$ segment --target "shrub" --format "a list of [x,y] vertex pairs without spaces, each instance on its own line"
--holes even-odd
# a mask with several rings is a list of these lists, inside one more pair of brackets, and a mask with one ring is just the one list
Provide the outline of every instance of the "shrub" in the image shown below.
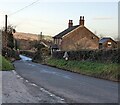
[[[74,51],[68,51],[69,59],[72,60],[85,61],[83,60],[91,61],[106,62],[112,62],[110,63],[114,62],[113,63],[117,62],[115,63],[120,63],[120,54],[119,56],[120,53],[120,49],[110,49],[108,50],[88,50]],[[55,51],[57,52],[53,52],[53,58],[57,58],[62,59],[64,55],[65,51]]]
[[2,55],[8,58],[14,58],[15,60],[19,60],[20,59],[19,54],[18,52],[12,49],[8,48],[4,48],[6,47],[2,48]]

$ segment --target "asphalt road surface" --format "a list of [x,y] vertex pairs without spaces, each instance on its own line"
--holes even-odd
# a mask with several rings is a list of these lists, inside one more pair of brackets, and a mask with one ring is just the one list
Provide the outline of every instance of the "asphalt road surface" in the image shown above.
[[118,83],[116,82],[109,81],[95,78],[74,73],[62,70],[44,65],[39,64],[31,62],[29,58],[28,60],[23,56],[21,56],[22,60],[14,62],[15,68],[16,66],[16,71],[19,75],[33,83],[37,85],[38,86],[42,87],[48,91],[64,99],[67,102],[74,103],[118,103]]
[[[32,83],[29,81],[23,78],[14,71],[2,71],[2,93],[1,97],[2,99],[2,103],[64,103],[64,100],[57,96],[53,94],[41,87],[38,87],[36,84]],[[1,70],[0,72],[1,74]]]

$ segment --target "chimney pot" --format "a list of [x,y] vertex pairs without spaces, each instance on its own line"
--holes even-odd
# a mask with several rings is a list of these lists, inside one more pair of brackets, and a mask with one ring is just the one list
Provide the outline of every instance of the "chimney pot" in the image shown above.
[[69,20],[68,27],[69,28],[73,26],[73,20]]
[[84,16],[80,16],[79,25],[83,25],[84,27],[84,23],[85,19],[84,21]]

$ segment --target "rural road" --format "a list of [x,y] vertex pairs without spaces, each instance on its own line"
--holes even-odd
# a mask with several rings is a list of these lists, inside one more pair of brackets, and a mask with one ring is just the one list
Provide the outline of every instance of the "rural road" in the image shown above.
[[118,103],[118,83],[116,82],[109,81],[95,78],[82,75],[66,71],[51,67],[44,65],[39,64],[31,62],[29,58],[28,60],[23,56],[21,56],[22,60],[14,62],[14,64],[16,68],[16,72],[25,79],[37,85],[37,86],[42,87],[48,91],[64,99],[66,102],[70,103],[74,102],[72,103]]
[[[2,95],[0,97],[1,97],[0,99],[0,103],[2,99],[2,103],[6,105],[12,104],[13,105],[13,103],[64,103],[64,100],[61,100],[61,98],[56,96],[53,94],[44,89],[45,88],[39,87],[33,83],[29,82],[31,81],[26,80],[19,75],[14,71],[2,71]],[[7,104],[8,103],[10,104]]]

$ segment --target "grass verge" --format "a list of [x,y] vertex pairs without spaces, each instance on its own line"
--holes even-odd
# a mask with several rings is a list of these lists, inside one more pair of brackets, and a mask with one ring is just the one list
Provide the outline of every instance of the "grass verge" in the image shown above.
[[11,62],[3,57],[3,56],[0,55],[0,70],[5,71],[13,70],[14,68]]
[[73,71],[71,72],[76,72],[82,74],[91,76],[99,78],[101,78],[114,81],[118,81],[118,77],[120,76],[120,71],[118,71],[118,69],[120,66],[119,64],[115,63],[103,63],[97,62],[81,61],[66,61],[63,59],[56,59],[50,58],[52,59],[47,60],[46,64],[52,66],[66,70]]

